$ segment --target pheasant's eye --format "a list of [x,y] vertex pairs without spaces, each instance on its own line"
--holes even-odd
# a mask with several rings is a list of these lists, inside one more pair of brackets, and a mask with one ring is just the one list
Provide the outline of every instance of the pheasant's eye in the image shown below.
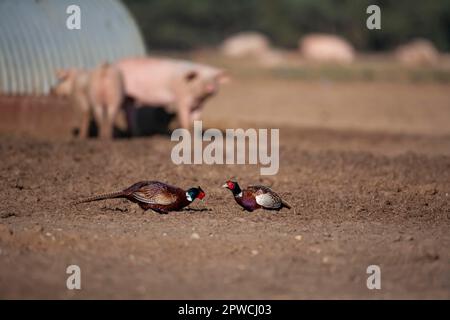
[[230,189],[234,189],[234,183],[230,181],[228,181],[227,184],[229,188]]

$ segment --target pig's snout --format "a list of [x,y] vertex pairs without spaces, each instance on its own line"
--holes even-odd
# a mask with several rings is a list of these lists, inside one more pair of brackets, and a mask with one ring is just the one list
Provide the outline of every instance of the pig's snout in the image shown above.
[[208,84],[205,89],[206,93],[208,94],[212,94],[216,93],[217,89],[217,86],[214,84]]

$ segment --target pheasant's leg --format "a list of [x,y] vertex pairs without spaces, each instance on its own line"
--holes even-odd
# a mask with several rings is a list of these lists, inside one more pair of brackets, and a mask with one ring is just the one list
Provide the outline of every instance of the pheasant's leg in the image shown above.
[[168,211],[166,211],[162,209],[151,208],[152,210],[160,214],[168,214]]

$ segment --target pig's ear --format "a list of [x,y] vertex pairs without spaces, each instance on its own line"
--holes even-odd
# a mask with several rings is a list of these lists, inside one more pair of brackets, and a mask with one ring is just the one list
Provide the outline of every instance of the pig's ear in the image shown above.
[[189,82],[197,78],[198,77],[198,73],[197,72],[192,70],[193,71],[189,71],[185,76],[186,81]]

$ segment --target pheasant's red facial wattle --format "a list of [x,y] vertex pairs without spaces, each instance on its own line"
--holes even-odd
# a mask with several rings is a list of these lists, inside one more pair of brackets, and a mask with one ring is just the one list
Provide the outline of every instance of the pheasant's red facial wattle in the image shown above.
[[227,181],[227,185],[230,190],[233,190],[235,188],[235,184],[231,181]]
[[197,198],[201,200],[206,196],[205,192],[201,191],[200,192],[197,197]]

